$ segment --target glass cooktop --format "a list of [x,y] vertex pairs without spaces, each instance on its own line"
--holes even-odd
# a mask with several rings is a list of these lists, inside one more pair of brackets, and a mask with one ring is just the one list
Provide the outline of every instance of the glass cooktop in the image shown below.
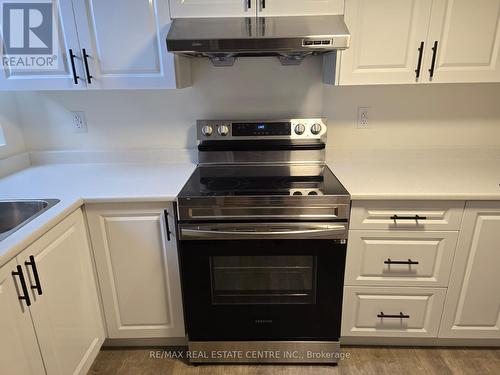
[[224,166],[198,166],[180,193],[178,197],[221,196],[245,196],[268,195],[312,196],[325,195],[350,195],[347,191],[333,174],[326,165],[253,165],[249,166],[239,165],[226,165]]

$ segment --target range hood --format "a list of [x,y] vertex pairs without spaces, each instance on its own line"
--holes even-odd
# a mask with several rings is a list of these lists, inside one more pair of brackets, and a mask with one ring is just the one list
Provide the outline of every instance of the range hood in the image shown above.
[[336,50],[349,48],[350,35],[342,15],[322,15],[320,16],[259,17],[237,18],[182,18],[174,19],[167,37],[167,51],[186,56],[204,56],[210,58],[214,65],[219,66],[233,65],[236,58],[240,56],[277,56],[284,65],[299,65],[305,56],[323,54]]

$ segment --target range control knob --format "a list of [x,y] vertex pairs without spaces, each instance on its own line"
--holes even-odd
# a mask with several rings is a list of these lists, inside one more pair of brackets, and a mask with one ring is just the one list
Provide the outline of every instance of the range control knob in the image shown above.
[[211,136],[213,132],[213,130],[212,126],[208,125],[206,125],[202,127],[201,131],[204,136]]
[[218,127],[218,131],[219,135],[224,136],[225,136],[229,134],[229,129],[226,125],[222,125]]
[[298,135],[302,135],[305,131],[306,129],[304,125],[302,124],[297,124],[294,129],[295,133]]
[[316,123],[311,126],[311,133],[315,135],[317,135],[322,131],[322,127],[321,124],[317,123]]
[[295,196],[298,195],[303,195],[301,191],[297,191],[293,192],[293,196],[294,194]]

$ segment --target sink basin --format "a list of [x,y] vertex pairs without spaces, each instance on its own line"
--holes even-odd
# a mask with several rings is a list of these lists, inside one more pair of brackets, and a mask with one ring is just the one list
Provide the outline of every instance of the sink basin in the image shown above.
[[57,199],[42,199],[38,200],[18,200],[0,201],[0,241],[1,241],[38,216],[59,202]]

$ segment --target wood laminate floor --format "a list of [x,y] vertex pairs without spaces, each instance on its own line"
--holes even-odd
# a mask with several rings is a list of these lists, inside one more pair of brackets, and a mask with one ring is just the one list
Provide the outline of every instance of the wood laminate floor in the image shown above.
[[500,375],[500,348],[487,349],[483,348],[419,348],[357,347],[343,347],[342,352],[350,354],[350,358],[342,360],[338,366],[324,366],[318,365],[308,366],[268,365],[210,365],[192,366],[181,360],[171,359],[157,359],[151,357],[151,351],[156,349],[102,349],[90,370],[89,375],[154,375],[158,374],[167,375],[177,374],[182,375],[217,375],[221,374],[242,375],[265,375],[269,374],[298,375],[363,374],[395,374],[399,375],[426,374],[449,374]]

